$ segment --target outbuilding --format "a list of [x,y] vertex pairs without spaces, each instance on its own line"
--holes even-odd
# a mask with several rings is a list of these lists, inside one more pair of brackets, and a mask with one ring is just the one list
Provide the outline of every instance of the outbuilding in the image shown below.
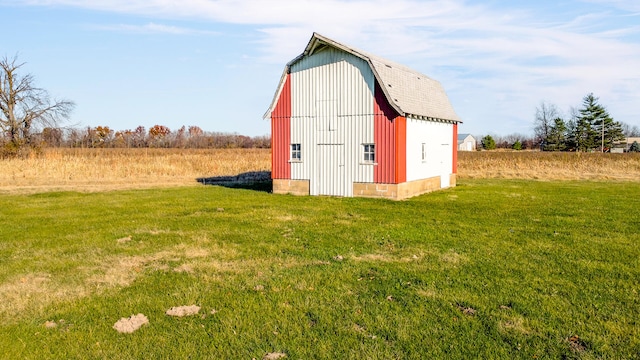
[[457,146],[459,151],[475,151],[476,149],[476,139],[470,134],[458,134]]
[[303,53],[287,64],[265,118],[271,118],[272,164],[273,192],[303,195],[319,195],[379,197],[399,200],[434,190],[455,186],[457,167],[457,128],[461,120],[455,112],[443,88],[439,82],[404,66],[342,44],[314,32]]

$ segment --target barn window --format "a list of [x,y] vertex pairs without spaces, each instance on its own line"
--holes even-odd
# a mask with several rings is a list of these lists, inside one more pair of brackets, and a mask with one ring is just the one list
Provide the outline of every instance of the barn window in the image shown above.
[[363,144],[363,161],[366,163],[375,163],[375,145],[373,144]]
[[426,162],[427,158],[427,148],[426,143],[422,143],[422,145],[421,158],[423,162]]
[[301,161],[301,145],[299,144],[291,144],[291,156],[290,160],[293,161]]

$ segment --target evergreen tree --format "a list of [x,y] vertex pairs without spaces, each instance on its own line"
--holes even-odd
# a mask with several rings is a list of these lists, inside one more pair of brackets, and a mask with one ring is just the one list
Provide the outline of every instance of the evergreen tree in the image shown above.
[[579,110],[580,114],[577,123],[577,132],[576,136],[577,148],[584,151],[599,148],[603,151],[608,148],[611,148],[616,141],[623,140],[624,136],[622,130],[622,126],[619,122],[615,122],[608,113],[604,106],[598,104],[598,98],[591,93],[583,98],[583,108]]
[[544,150],[553,151],[563,151],[567,149],[567,127],[563,119],[558,117],[554,119],[552,124],[550,127],[549,133],[545,141],[546,145]]
[[512,148],[514,150],[522,150],[522,144],[520,140],[517,140],[513,143]]
[[[577,148],[576,138],[577,128],[577,116],[571,115],[573,117],[566,122],[566,135],[565,142],[567,150],[576,150]],[[576,108],[571,108],[573,112]]]
[[486,135],[488,136],[483,137],[481,141],[482,145],[485,150],[492,150],[496,148],[496,144],[494,139],[489,135]]
[[636,141],[634,141],[630,147],[629,150],[629,152],[640,152],[640,144]]
[[592,124],[590,120],[584,117],[579,117],[576,121],[573,137],[573,141],[575,142],[575,147],[577,151],[589,151],[594,149],[595,145],[595,141],[597,134],[593,129]]
[[605,123],[604,140],[604,149],[610,149],[617,143],[626,139],[622,129],[622,125],[618,122],[612,120],[610,126]]

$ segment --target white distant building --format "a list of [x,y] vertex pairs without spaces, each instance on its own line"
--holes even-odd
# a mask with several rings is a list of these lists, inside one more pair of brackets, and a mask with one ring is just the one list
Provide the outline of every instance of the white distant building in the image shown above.
[[457,137],[457,142],[458,150],[461,151],[475,151],[476,149],[476,139],[470,134],[458,134]]
[[626,143],[625,151],[629,151],[630,148],[634,142],[638,142],[640,145],[640,137],[630,137],[625,139]]

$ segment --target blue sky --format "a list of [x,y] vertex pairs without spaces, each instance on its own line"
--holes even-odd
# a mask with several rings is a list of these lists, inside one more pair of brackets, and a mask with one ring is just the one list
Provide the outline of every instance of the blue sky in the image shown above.
[[117,130],[161,124],[175,130],[184,125],[198,125],[206,131],[233,132],[253,136],[269,134],[269,121],[261,119],[270,103],[285,64],[302,52],[314,30],[338,41],[412,67],[442,83],[457,113],[464,120],[459,132],[478,134],[531,134],[535,109],[543,101],[555,104],[568,116],[569,107],[579,107],[584,96],[593,91],[615,120],[640,127],[640,2],[624,0],[482,1],[442,0],[427,1],[413,0],[245,0],[0,0],[0,19],[5,35],[0,43],[0,56],[17,57],[25,64],[22,70],[36,76],[37,84],[56,96],[76,101],[70,124],[78,126],[106,125]]

